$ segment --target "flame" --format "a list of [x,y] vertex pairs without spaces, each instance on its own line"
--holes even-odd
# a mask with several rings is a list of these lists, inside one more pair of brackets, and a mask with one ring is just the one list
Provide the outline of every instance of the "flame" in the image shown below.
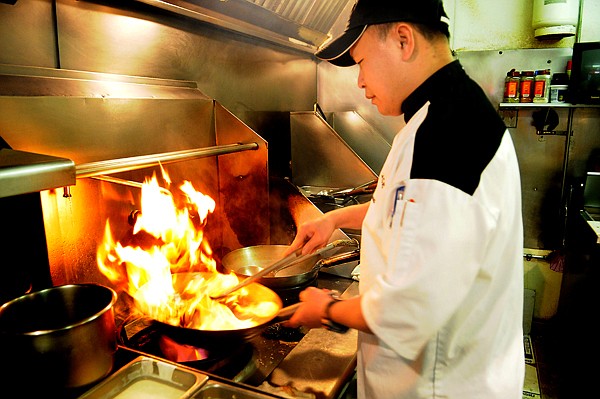
[[159,346],[161,350],[167,359],[177,362],[186,362],[203,360],[209,358],[209,352],[205,349],[186,344],[181,344],[164,335],[160,337]]
[[[231,294],[219,301],[209,297],[239,283],[239,279],[234,273],[224,274],[218,272],[211,248],[204,234],[204,227],[210,214],[214,212],[216,204],[212,198],[197,191],[188,180],[179,187],[182,199],[176,199],[171,191],[160,186],[154,173],[151,179],[146,179],[141,190],[141,210],[135,222],[131,236],[127,242],[115,242],[109,220],[106,221],[104,238],[97,251],[98,268],[109,280],[129,294],[140,311],[153,319],[176,326],[204,330],[226,330],[252,327],[271,319],[281,306],[279,298],[258,284],[251,284]],[[162,169],[163,178],[167,186],[171,184],[168,174]]]

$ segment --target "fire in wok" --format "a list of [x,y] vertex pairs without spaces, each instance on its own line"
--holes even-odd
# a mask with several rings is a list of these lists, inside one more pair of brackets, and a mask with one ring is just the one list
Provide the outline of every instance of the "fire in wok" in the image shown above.
[[162,171],[166,187],[161,187],[155,175],[145,181],[141,191],[141,212],[136,219],[131,235],[127,240],[115,241],[109,220],[106,222],[104,238],[97,251],[97,261],[99,269],[114,285],[128,293],[133,299],[137,309],[148,317],[171,326],[197,330],[216,331],[246,329],[261,325],[274,318],[282,307],[281,300],[274,292],[259,284],[252,284],[220,300],[214,300],[209,296],[239,283],[236,273],[223,274],[218,272],[211,248],[204,234],[204,227],[210,214],[214,212],[215,204],[213,199],[197,191],[191,183],[186,180],[179,188],[176,196],[169,190],[170,182],[167,172]]

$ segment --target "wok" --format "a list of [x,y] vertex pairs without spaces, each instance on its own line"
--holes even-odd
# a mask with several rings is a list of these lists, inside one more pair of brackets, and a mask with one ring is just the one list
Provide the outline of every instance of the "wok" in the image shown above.
[[[345,248],[341,248],[345,252],[340,253],[340,248],[309,258],[278,271],[273,274],[268,274],[259,278],[256,282],[273,289],[295,287],[311,281],[317,276],[320,269],[337,265],[359,259],[360,254],[357,240],[345,241]],[[248,277],[253,275],[283,257],[283,253],[287,250],[288,245],[257,245],[233,250],[222,258],[222,267],[227,272],[233,272],[241,276]],[[346,249],[352,247],[356,248],[350,252]]]
[[[274,302],[279,310],[276,313],[269,317],[257,320],[257,324],[251,327],[243,328],[215,330],[210,330],[190,328],[172,325],[158,320],[152,319],[153,323],[162,333],[181,344],[188,344],[201,347],[215,347],[232,344],[239,345],[240,342],[248,341],[257,336],[268,326],[276,322],[286,320],[290,318],[298,307],[299,303],[283,308],[282,302],[279,296],[269,288],[257,283],[251,283],[246,287],[250,292],[251,297]],[[191,280],[205,278],[207,274],[200,272],[193,273],[179,273],[173,274],[173,285],[176,292],[182,292]]]

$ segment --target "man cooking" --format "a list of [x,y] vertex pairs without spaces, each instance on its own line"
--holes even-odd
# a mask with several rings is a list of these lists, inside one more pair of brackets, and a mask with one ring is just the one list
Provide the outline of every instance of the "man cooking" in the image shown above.
[[305,254],[325,245],[336,228],[362,228],[360,294],[348,300],[335,300],[325,291],[311,286],[300,294],[301,306],[287,324],[293,327],[303,325],[311,328],[341,324],[358,330],[358,398],[452,398],[521,399],[524,378],[522,318],[523,298],[522,252],[523,236],[519,167],[510,134],[481,88],[467,76],[458,60],[454,59],[449,43],[449,22],[441,0],[357,0],[344,33],[318,50],[316,56],[338,66],[359,65],[358,85],[383,115],[403,116],[406,124],[396,136],[378,180],[378,185],[370,202],[334,210],[301,225],[288,253],[300,248]]

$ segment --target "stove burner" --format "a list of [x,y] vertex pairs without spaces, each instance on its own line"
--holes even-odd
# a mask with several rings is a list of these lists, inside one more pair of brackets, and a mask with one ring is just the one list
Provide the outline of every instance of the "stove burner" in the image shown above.
[[[212,346],[208,345],[202,348],[176,342],[171,338],[162,333],[159,328],[151,324],[136,333],[124,343],[125,347],[184,365],[197,370],[213,374],[236,381],[243,382],[254,370],[254,347],[248,342],[242,342],[238,345],[218,345]],[[189,355],[192,351],[196,352],[197,358],[180,359],[183,351]]]
[[313,279],[296,286],[290,287],[282,287],[272,288],[273,291],[278,294],[282,301],[284,307],[294,304],[299,302],[299,293],[310,286],[318,287],[318,280],[316,276]]
[[182,344],[165,335],[161,335],[159,339],[159,347],[167,359],[176,362],[187,362],[203,360],[209,358],[210,352],[206,349],[188,344]]

